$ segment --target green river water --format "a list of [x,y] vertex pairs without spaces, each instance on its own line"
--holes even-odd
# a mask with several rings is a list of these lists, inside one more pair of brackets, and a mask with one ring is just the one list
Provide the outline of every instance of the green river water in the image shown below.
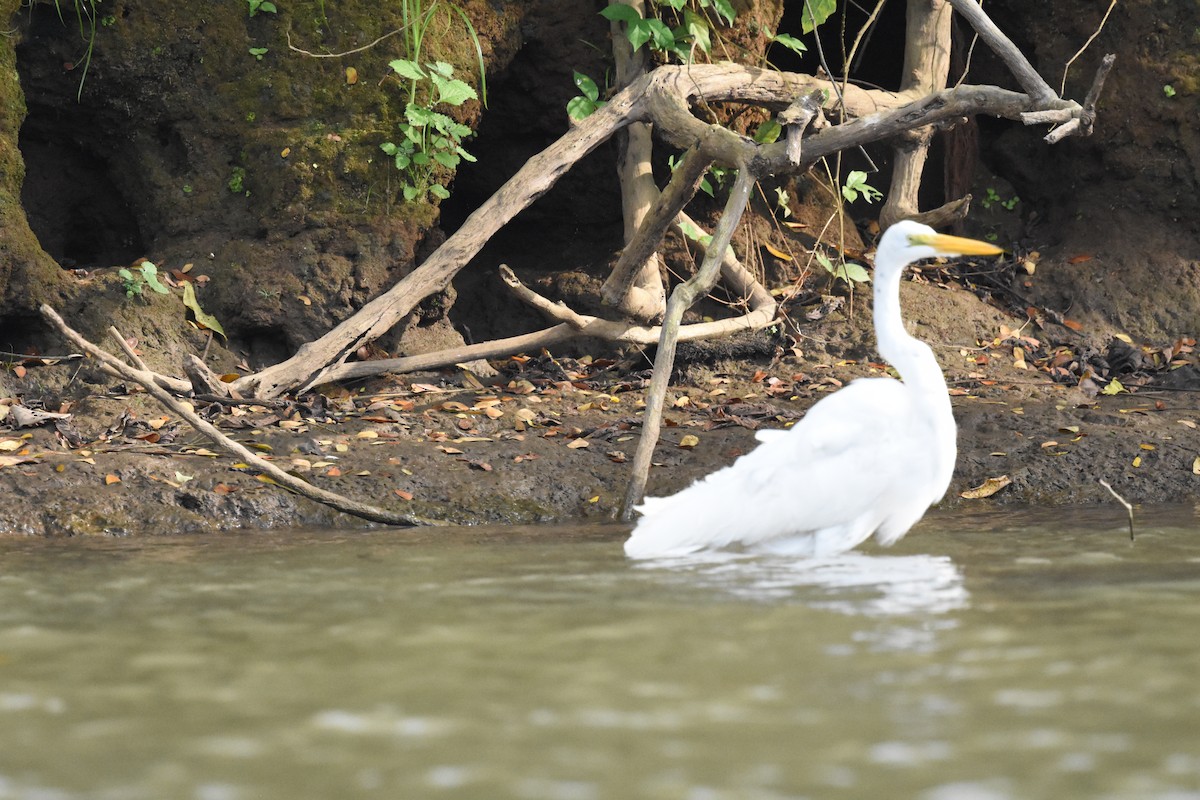
[[831,798],[1197,800],[1200,796],[1200,532],[1191,507],[1146,511],[1131,545],[1122,509],[931,515],[894,549],[867,549],[823,562],[724,556],[668,565],[633,564],[623,559],[619,527],[306,532],[62,541],[0,539],[0,798],[259,800],[310,798],[750,799]]

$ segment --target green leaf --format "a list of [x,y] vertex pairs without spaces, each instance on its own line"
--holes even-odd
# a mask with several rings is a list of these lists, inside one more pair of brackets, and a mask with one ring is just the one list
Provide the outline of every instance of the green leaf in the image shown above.
[[788,34],[776,34],[771,41],[787,48],[800,55],[808,50],[802,41]]
[[411,158],[408,154],[401,152],[397,152],[395,156],[395,165],[398,170],[406,170],[411,163]]
[[676,38],[673,31],[662,21],[655,18],[642,21],[650,30],[654,46],[659,49],[664,50],[669,50],[676,46]]
[[157,273],[157,267],[152,262],[146,261],[142,261],[140,268],[141,274],[147,285],[156,292],[162,294],[169,294],[169,290],[159,281]]
[[709,25],[706,20],[687,8],[684,12],[684,23],[683,27],[695,46],[699,47],[704,52],[708,54],[711,50],[711,42]]
[[396,145],[389,141],[387,142],[381,143],[380,148],[384,153],[391,156],[396,154],[398,149]]
[[730,0],[705,0],[701,5],[710,6],[715,9],[718,15],[726,20],[727,24],[732,25],[736,16],[736,12]]
[[433,72],[447,78],[452,77],[454,70],[453,65],[443,61],[438,61],[431,63],[426,64]]
[[455,151],[462,159],[467,161],[473,163],[477,162],[477,158],[472,155],[461,147],[455,147]]
[[882,197],[882,192],[866,183],[867,174],[859,170],[854,170],[848,173],[845,181],[841,188],[842,193],[848,202],[854,202],[861,196],[869,202],[873,201]]
[[118,270],[118,274],[125,282],[131,282],[135,280],[133,273],[129,269],[125,268],[121,268]]
[[689,222],[681,222],[678,226],[681,232],[687,238],[707,246],[711,245],[712,237],[710,234],[705,234],[696,226]]
[[646,22],[648,21],[639,19],[637,22],[629,26],[626,33],[629,40],[635,51],[639,50],[645,43],[653,38],[653,34]]
[[420,195],[420,191],[416,186],[410,185],[403,185],[403,196],[406,201],[411,202],[415,200]]
[[761,144],[768,144],[777,141],[783,129],[781,125],[774,119],[769,119],[759,125],[753,136],[755,141]]
[[430,77],[438,91],[438,98],[437,102],[457,106],[461,105],[469,100],[478,99],[478,95],[470,85],[458,79],[448,79],[434,72]]
[[443,200],[449,198],[450,192],[444,187],[438,184],[434,184],[429,187],[429,193]]
[[853,262],[845,262],[835,271],[835,275],[839,278],[848,282],[859,283],[869,282],[870,278],[869,274],[863,266]]
[[566,109],[569,117],[574,120],[579,121],[584,119],[591,115],[598,109],[598,105],[589,98],[580,95],[573,98],[567,103]]
[[401,59],[397,59],[389,62],[389,65],[394,71],[403,77],[413,80],[424,80],[427,76],[416,62],[409,60]]
[[458,165],[461,159],[455,152],[450,152],[442,151],[433,153],[433,158],[441,165],[449,169],[455,169]]
[[630,26],[642,19],[641,15],[632,7],[621,3],[613,3],[598,13],[611,21],[616,21],[623,22]]
[[277,8],[273,3],[268,0],[258,5],[258,10],[270,13],[277,13]]
[[425,127],[433,123],[436,113],[430,109],[411,103],[407,107],[405,113],[406,118],[411,125],[415,127]]
[[836,10],[836,0],[803,0],[802,17],[802,27],[803,33],[810,33],[827,20]]
[[585,98],[593,102],[598,100],[600,92],[596,83],[589,76],[574,70],[573,75],[573,82]]
[[218,319],[203,310],[197,299],[191,282],[183,282],[183,304],[192,311],[195,320],[201,327],[211,330],[223,338],[228,339]]
[[657,4],[661,6],[667,6],[676,11],[683,10],[686,5],[687,0],[656,0]]

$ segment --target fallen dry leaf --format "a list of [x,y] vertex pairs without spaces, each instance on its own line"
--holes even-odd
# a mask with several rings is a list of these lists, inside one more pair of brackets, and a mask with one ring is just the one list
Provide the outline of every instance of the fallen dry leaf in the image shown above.
[[32,458],[22,456],[0,455],[0,468],[5,467],[28,463],[33,463],[36,461]]
[[110,473],[105,476],[104,481],[106,485],[111,485],[122,482],[121,481],[120,477],[114,474]]
[[692,449],[699,445],[700,441],[698,437],[692,434],[687,434],[681,438],[678,447],[685,449]]
[[405,491],[400,489],[394,489],[393,491],[395,495],[406,501],[410,501],[413,499],[414,495],[410,492]]
[[590,442],[585,439],[579,438],[573,440],[567,444],[567,447],[571,449],[578,449],[590,447]]
[[780,260],[785,262],[789,262],[793,260],[792,256],[768,243],[764,243],[763,246],[771,255]]
[[980,499],[989,497],[995,494],[1007,486],[1011,484],[1011,479],[1006,474],[998,477],[990,477],[985,480],[983,484],[965,491],[960,494],[965,499]]

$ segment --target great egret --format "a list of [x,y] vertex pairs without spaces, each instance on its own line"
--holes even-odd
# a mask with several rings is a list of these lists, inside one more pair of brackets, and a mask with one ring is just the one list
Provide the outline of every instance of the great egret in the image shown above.
[[1001,254],[1001,249],[983,242],[939,234],[923,224],[905,220],[890,227],[880,240],[875,259],[874,322],[880,354],[897,369],[904,382],[886,378],[859,379],[815,404],[790,431],[768,430],[758,432],[759,447],[669,498],[647,498],[637,509],[642,515],[624,549],[631,558],[677,556],[709,548],[739,547],[749,550],[813,556],[835,555],[855,547],[873,534],[885,546],[898,541],[947,490],[956,460],[956,427],[944,378],[929,346],[907,334],[902,320],[899,294],[902,272],[911,262],[936,256]]

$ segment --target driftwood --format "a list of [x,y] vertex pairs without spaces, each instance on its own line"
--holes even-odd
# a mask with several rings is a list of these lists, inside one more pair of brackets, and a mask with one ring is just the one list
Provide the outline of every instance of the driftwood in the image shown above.
[[[872,90],[830,79],[723,63],[660,68],[642,75],[633,61],[625,64],[628,83],[608,103],[527,162],[420,266],[322,337],[301,347],[291,358],[226,385],[213,379],[194,361],[188,365],[188,380],[136,370],[159,395],[197,389],[267,399],[330,381],[389,371],[413,370],[503,355],[587,335],[640,345],[658,340],[659,348],[634,475],[624,511],[640,497],[657,434],[658,418],[678,338],[723,335],[734,329],[768,325],[776,310],[768,292],[737,262],[728,246],[755,177],[801,173],[819,160],[843,150],[885,140],[898,141],[897,169],[883,221],[919,214],[915,200],[931,131],[981,113],[1025,123],[1058,125],[1045,140],[1090,133],[1096,104],[1113,57],[1106,58],[1083,105],[1057,95],[974,0],[910,0],[904,88],[900,93]],[[546,192],[581,158],[621,131],[643,131],[650,124],[658,137],[689,154],[665,191],[659,195],[640,168],[643,134],[630,132],[624,153],[635,153],[623,169],[623,188],[638,197],[625,208],[629,242],[602,294],[607,304],[639,322],[653,322],[662,296],[649,277],[658,271],[653,257],[666,230],[679,221],[705,170],[712,163],[739,170],[739,178],[698,274],[672,292],[661,328],[584,316],[538,297],[506,270],[501,273],[509,288],[558,323],[544,331],[428,355],[361,363],[345,363],[352,354],[402,321],[423,299],[441,291],[499,229]],[[950,8],[960,14],[1009,67],[1024,91],[969,85],[947,86]],[[728,102],[756,105],[778,112],[787,132],[781,141],[763,145],[694,116],[692,104]],[[747,301],[750,311],[737,319],[679,328],[683,311],[712,287],[718,276]],[[965,212],[965,197],[929,214],[943,222]]]
[[[817,130],[803,140],[803,156],[799,165],[791,164],[785,141],[762,146],[725,129],[702,122],[690,113],[689,102],[702,97],[707,102],[738,101],[783,109],[795,98],[821,90],[833,93],[830,80],[728,64],[659,68],[619,92],[608,104],[569,130],[563,137],[534,157],[466,220],[465,224],[419,267],[319,339],[302,346],[291,358],[228,384],[229,389],[244,397],[270,398],[332,379],[334,371],[360,347],[390,330],[427,297],[441,291],[499,229],[549,189],[576,162],[632,122],[652,121],[659,136],[685,150],[704,140],[709,159],[723,165],[753,163],[757,173],[790,174],[840,150],[896,136],[910,130],[982,113],[1020,120],[1027,112],[1053,110],[1072,120],[1084,110],[1078,103],[1053,97],[1039,104],[1028,95],[991,86],[963,85],[916,99],[847,85],[841,93],[849,121]],[[172,391],[187,391],[191,382],[159,376],[158,383],[169,382]]]
[[225,451],[240,459],[287,489],[346,513],[372,521],[395,525],[422,525],[441,524],[436,521],[408,514],[395,513],[367,504],[354,501],[332,492],[314,486],[286,472],[225,435],[186,404],[180,401],[160,386],[154,373],[149,371],[115,328],[110,328],[110,335],[127,356],[136,366],[130,366],[91,342],[74,330],[48,305],[43,304],[40,309],[44,318],[74,345],[96,358],[102,370],[115,377],[140,385],[150,394]]

